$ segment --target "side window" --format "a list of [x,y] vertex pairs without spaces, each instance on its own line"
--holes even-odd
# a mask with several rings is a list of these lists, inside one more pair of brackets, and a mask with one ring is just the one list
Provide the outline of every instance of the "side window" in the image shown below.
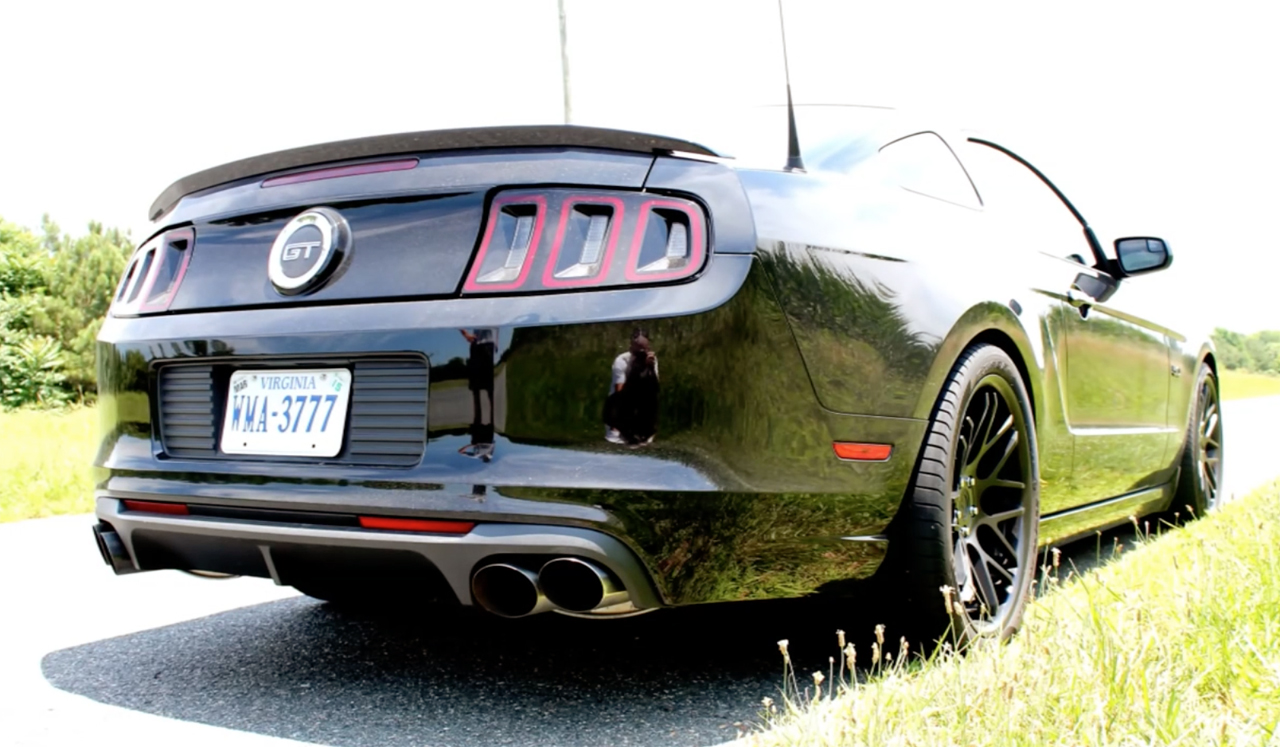
[[1004,153],[980,143],[967,142],[964,151],[965,162],[988,212],[1021,243],[1055,257],[1084,259],[1092,256],[1081,225],[1064,203],[1034,172]]
[[923,132],[891,142],[880,149],[881,167],[888,179],[907,190],[963,206],[977,208],[981,204],[970,180],[963,167],[946,143],[933,132]]

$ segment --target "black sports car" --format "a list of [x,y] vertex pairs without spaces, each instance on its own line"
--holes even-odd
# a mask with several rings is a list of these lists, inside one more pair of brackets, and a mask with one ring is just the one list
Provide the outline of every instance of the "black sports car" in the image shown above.
[[98,341],[102,425],[95,532],[103,557],[118,574],[166,568],[267,577],[318,598],[347,604],[403,599],[472,605],[512,618],[551,610],[582,616],[621,616],[674,605],[823,594],[835,600],[872,574],[891,582],[889,602],[934,634],[955,623],[966,636],[1007,636],[1020,622],[1040,547],[1145,513],[1213,507],[1222,473],[1216,366],[1209,340],[1171,330],[1125,302],[1130,277],[1169,267],[1172,255],[1159,238],[1125,238],[1104,249],[1078,210],[1032,165],[999,145],[861,107],[797,107],[776,159],[749,165],[685,140],[575,126],[485,128],[392,135],[306,147],[231,163],[176,181],[151,207],[158,231],[136,251]]

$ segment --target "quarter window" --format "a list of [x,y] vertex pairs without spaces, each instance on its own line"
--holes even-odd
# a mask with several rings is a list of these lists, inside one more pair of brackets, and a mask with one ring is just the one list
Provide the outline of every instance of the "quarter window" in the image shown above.
[[981,205],[972,183],[964,169],[948,145],[936,133],[923,132],[894,141],[881,148],[880,155],[886,176],[901,187],[910,191],[963,206],[977,208]]

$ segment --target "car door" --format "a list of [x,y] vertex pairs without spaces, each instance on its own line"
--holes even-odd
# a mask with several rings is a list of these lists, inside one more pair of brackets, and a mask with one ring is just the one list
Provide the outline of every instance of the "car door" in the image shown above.
[[1042,493],[1042,512],[1047,514],[1141,489],[1161,481],[1168,436],[1169,342],[1162,329],[1129,309],[1122,284],[1095,266],[1096,259],[1078,215],[1037,172],[1006,150],[981,140],[966,143],[965,163],[976,180],[981,197],[1009,243],[1040,255],[1032,276],[1036,291],[1057,303],[1046,321],[1046,332],[1057,354],[1056,391],[1047,394],[1054,402],[1045,404],[1051,418],[1061,417],[1062,422],[1041,425],[1052,439],[1055,425],[1063,426],[1073,454],[1069,480]]

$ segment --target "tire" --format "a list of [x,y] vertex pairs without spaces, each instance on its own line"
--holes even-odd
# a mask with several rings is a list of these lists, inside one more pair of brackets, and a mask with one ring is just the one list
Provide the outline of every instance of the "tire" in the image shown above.
[[1223,471],[1222,428],[1220,402],[1216,377],[1208,365],[1201,363],[1197,374],[1194,405],[1185,436],[1177,486],[1170,510],[1171,514],[1188,518],[1199,517],[1217,508],[1220,503]]
[[[980,638],[1005,639],[1016,631],[1022,619],[1034,577],[1039,515],[1039,476],[1033,412],[1027,390],[1015,364],[1005,352],[993,345],[980,344],[969,347],[956,362],[937,400],[911,483],[891,529],[886,581],[905,631],[927,645],[947,638],[959,646]],[[949,605],[942,589],[949,586]]]

